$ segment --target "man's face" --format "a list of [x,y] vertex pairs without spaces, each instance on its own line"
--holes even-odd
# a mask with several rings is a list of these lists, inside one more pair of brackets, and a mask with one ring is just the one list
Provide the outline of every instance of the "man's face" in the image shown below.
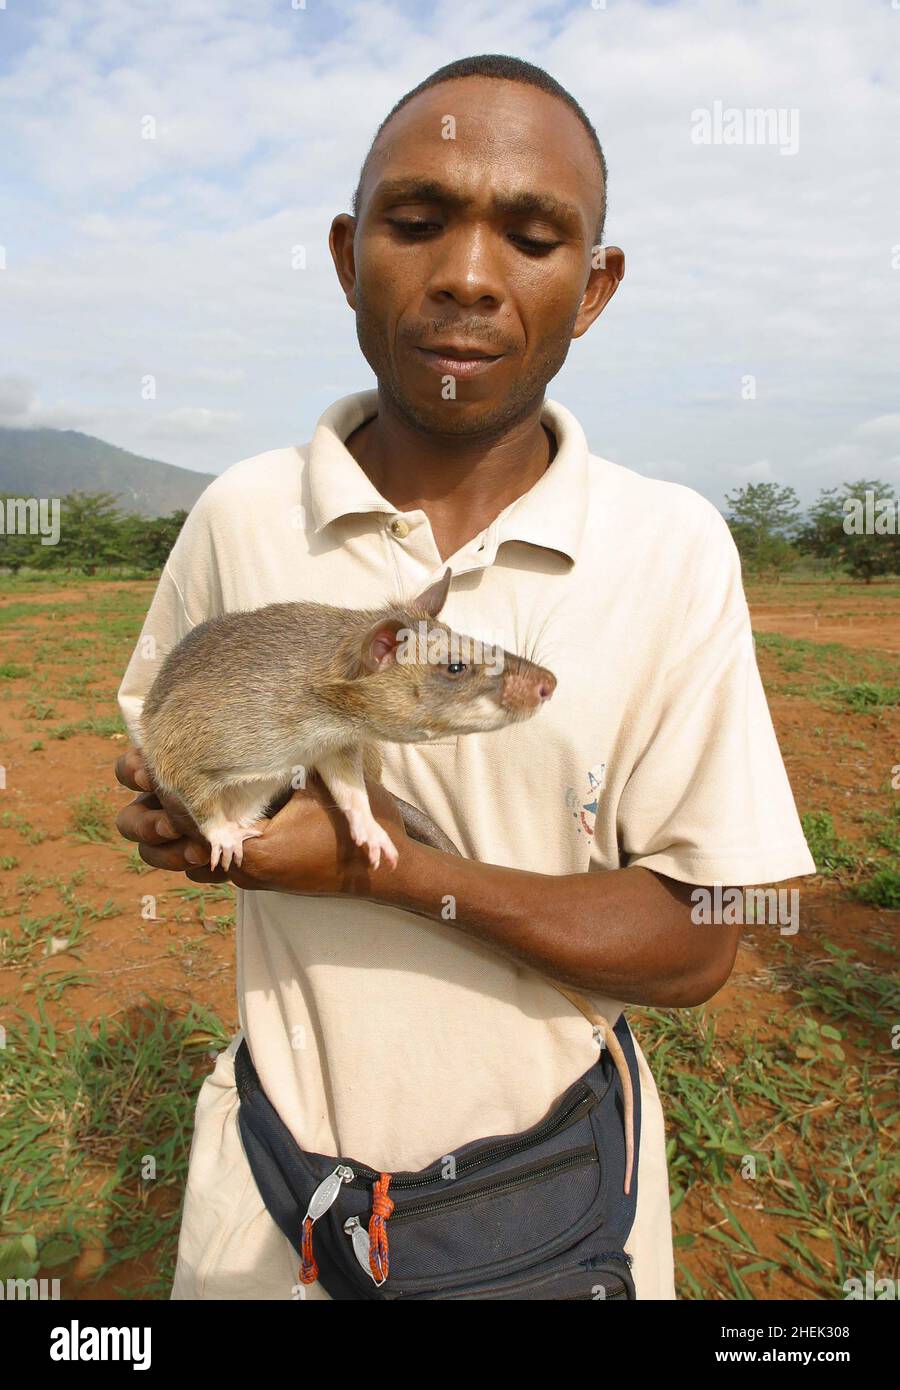
[[542,399],[545,386],[564,363],[571,338],[585,331],[612,292],[591,262],[603,197],[598,161],[583,125],[562,100],[526,85],[496,79],[464,78],[424,91],[391,119],[371,153],[362,189],[357,220],[338,218],[332,231],[332,250],[350,303],[356,310],[359,343],[380,384],[404,419],[433,434],[468,435],[500,433]]

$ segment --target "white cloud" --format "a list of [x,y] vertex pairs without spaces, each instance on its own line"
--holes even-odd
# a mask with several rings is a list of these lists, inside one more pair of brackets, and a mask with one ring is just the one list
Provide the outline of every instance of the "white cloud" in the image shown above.
[[239,412],[226,412],[184,407],[153,418],[141,431],[147,438],[180,440],[186,437],[205,438],[225,438],[241,420]]
[[12,427],[20,427],[22,422],[27,418],[36,400],[36,391],[33,383],[24,378],[12,376],[2,376],[0,380],[0,424]]
[[766,459],[759,459],[747,464],[737,464],[736,469],[737,474],[744,483],[757,483],[775,481],[770,460]]
[[889,445],[900,438],[900,412],[878,416],[866,421],[858,426],[858,433],[876,439],[884,438]]

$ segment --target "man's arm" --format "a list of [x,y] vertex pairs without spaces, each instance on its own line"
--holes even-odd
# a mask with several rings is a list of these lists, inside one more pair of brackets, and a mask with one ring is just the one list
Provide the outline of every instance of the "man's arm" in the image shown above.
[[439,921],[449,921],[466,934],[560,982],[626,1002],[664,1006],[690,1006],[706,1001],[725,983],[733,966],[740,934],[738,926],[702,926],[691,921],[691,894],[697,887],[639,867],[554,876],[462,859],[407,839],[396,870],[371,874],[364,896]]
[[[354,895],[390,905],[451,926],[536,970],[573,987],[628,1002],[665,1006],[690,1006],[708,999],[724,984],[734,963],[740,928],[692,923],[690,894],[696,888],[648,869],[634,868],[556,876],[495,866],[446,854],[407,838],[392,795],[378,783],[367,782],[373,812],[401,849],[397,868],[372,870],[349,836],[344,819],[329,802],[327,790],[314,779],[273,817],[261,838],[246,842],[242,869],[225,872],[196,866],[205,857],[203,849],[186,838],[175,838],[178,823],[159,825],[160,804],[142,797],[123,809],[117,823],[122,834],[139,843],[142,859],[156,867],[184,872],[196,882],[231,881],[244,889],[322,895]],[[131,749],[116,766],[120,782],[138,789],[142,759]]]

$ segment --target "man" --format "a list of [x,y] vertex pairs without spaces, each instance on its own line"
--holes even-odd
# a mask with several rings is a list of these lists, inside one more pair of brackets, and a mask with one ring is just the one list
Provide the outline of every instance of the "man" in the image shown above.
[[[408,840],[386,787],[371,787],[373,809],[401,849],[398,867],[369,870],[314,781],[289,801],[228,877],[237,885],[239,1018],[267,1096],[300,1145],[324,1154],[352,1154],[379,1170],[416,1169],[470,1141],[532,1126],[597,1056],[590,1028],[545,977],[580,989],[613,1024],[624,1005],[695,1006],[721,988],[733,966],[739,928],[691,922],[695,886],[759,884],[813,872],[758,676],[736,549],[719,511],[687,487],[649,480],[590,454],[578,421],[543,392],[618,287],[625,261],[618,247],[599,252],[606,203],[606,162],[586,114],[542,69],[494,55],[448,65],[404,97],[382,125],[364,164],[351,216],[335,218],[329,245],[378,390],[344,398],[322,416],[310,445],[276,450],[229,468],[198,500],[174,548],[119,694],[131,730],[162,657],[191,627],[218,613],[294,598],[369,607],[400,591],[413,596],[450,567],[454,581],[442,616],[454,629],[534,655],[559,681],[552,701],[529,723],[494,733],[384,748],[384,785],[426,811],[464,850],[461,860]],[[291,1298],[298,1260],[261,1202],[237,1134],[233,1040],[200,1091],[173,1298]],[[675,1297],[662,1111],[649,1069],[639,1052],[642,1110],[637,1214],[628,1244],[638,1298]],[[120,781],[143,792],[118,821],[148,863],[210,882],[204,850],[160,809],[134,749],[119,761]],[[316,1282],[305,1296],[328,1297]]]

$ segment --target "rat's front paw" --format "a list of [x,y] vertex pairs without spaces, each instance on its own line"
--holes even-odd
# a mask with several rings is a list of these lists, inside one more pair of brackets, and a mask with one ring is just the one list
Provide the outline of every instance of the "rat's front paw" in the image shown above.
[[352,810],[346,813],[351,836],[355,844],[366,849],[371,867],[376,870],[380,864],[381,853],[384,853],[385,859],[391,869],[395,869],[399,857],[395,846],[389,835],[369,813],[357,810]]
[[214,870],[221,859],[222,868],[226,871],[230,869],[233,860],[235,867],[241,867],[243,856],[243,841],[260,836],[262,831],[231,821],[207,832],[211,850],[210,857],[210,868]]

